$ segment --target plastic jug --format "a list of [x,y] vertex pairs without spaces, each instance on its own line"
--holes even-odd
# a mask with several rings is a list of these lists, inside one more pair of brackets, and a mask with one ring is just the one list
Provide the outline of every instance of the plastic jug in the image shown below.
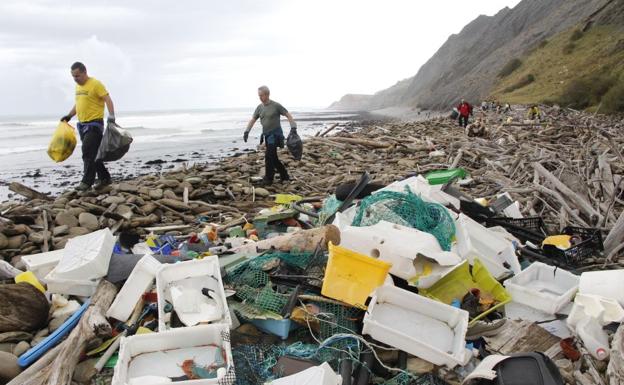
[[39,281],[33,272],[29,271],[27,271],[17,275],[14,279],[16,283],[25,282],[26,282],[32,285],[38,289],[43,293],[46,291],[42,284]]
[[577,334],[581,339],[589,352],[593,357],[599,360],[604,360],[609,357],[610,346],[609,345],[608,336],[596,319],[589,317],[584,318],[577,324],[576,329]]

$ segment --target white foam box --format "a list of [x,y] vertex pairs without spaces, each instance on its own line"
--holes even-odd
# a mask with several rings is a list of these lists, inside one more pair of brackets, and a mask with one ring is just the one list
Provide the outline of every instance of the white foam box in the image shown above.
[[[428,288],[455,268],[463,260],[460,256],[451,252],[443,251],[437,239],[431,234],[412,228],[380,220],[377,224],[370,226],[347,226],[341,229],[341,246],[357,252],[366,255],[391,263],[390,273],[408,281],[420,276],[415,286],[419,288]],[[431,270],[429,274],[424,273],[427,269]]]
[[72,279],[81,280],[99,278],[106,276],[115,242],[115,238],[108,228],[88,234],[70,239],[65,246],[63,255],[57,266],[53,269],[56,277],[64,279]]
[[213,363],[220,352],[225,358],[225,368],[218,369],[216,378],[176,381],[175,385],[209,385],[227,383],[224,377],[232,377],[234,370],[228,327],[223,324],[214,324],[175,329],[163,332],[137,335],[121,338],[118,360],[115,366],[112,385],[153,385],[171,382],[169,378],[183,376],[182,366],[184,361],[191,359],[197,364],[203,366]]
[[78,296],[83,297],[89,297],[94,294],[101,278],[85,279],[81,280],[77,279],[68,279],[60,278],[54,274],[54,269],[44,278],[47,286],[47,292],[52,293]]
[[[482,262],[495,279],[500,279],[508,275],[510,270],[516,274],[520,273],[521,269],[513,244],[501,234],[491,230],[483,226],[464,214],[461,214],[455,219],[457,243],[452,246],[452,250],[473,264],[476,256]],[[509,268],[505,267],[507,264]]]
[[590,317],[596,319],[600,324],[604,326],[614,322],[620,323],[624,321],[624,308],[614,299],[595,295],[578,293],[575,298],[573,307],[566,321],[571,330],[575,330],[576,326],[583,318]]
[[265,385],[307,385],[305,384],[314,385],[342,385],[342,378],[334,372],[330,365],[326,362],[325,362],[318,366],[311,367],[307,369],[289,376],[276,379],[270,382],[265,383]]
[[539,262],[535,262],[515,276],[505,281],[504,285],[514,302],[522,304],[549,314],[555,314],[569,303],[577,292],[579,285],[580,277],[573,274],[563,269],[552,266]]
[[598,295],[616,300],[624,307],[624,269],[619,269],[617,270],[611,270],[584,272],[581,275],[579,287],[579,292],[583,294],[589,294]]
[[62,258],[64,251],[63,249],[48,252],[30,255],[22,256],[21,260],[29,271],[33,272],[37,278],[45,283],[45,278],[48,273],[53,270]]
[[152,285],[158,270],[162,266],[160,262],[150,255],[144,255],[137,263],[113,302],[111,306],[106,313],[107,317],[116,319],[120,321],[125,322],[130,316],[134,308],[141,297]]
[[380,286],[374,293],[364,318],[363,333],[369,335],[377,340],[437,365],[444,365],[450,368],[460,365],[464,365],[471,359],[471,353],[465,346],[465,337],[468,325],[468,312],[393,286]]
[[165,319],[165,314],[164,309],[167,302],[172,303],[171,287],[175,286],[200,292],[204,287],[213,290],[217,295],[217,301],[222,308],[222,319],[214,323],[223,323],[231,326],[232,322],[223,286],[220,270],[219,261],[217,256],[209,256],[199,260],[193,260],[181,262],[174,264],[164,264],[158,271],[156,275],[156,282],[158,302],[159,322],[159,331],[163,331],[168,329]]

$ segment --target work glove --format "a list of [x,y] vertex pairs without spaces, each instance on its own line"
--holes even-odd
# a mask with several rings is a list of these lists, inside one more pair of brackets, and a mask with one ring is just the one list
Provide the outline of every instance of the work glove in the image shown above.
[[72,117],[68,115],[63,116],[60,120],[60,121],[64,122],[68,122],[70,121]]
[[107,121],[107,123],[114,124],[115,124],[115,116],[113,115],[109,115]]
[[245,131],[243,136],[244,142],[247,142],[248,140],[249,135],[249,131]]

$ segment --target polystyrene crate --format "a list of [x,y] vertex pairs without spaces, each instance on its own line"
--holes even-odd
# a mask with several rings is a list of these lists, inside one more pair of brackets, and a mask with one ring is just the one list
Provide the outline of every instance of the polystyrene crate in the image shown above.
[[380,220],[377,224],[370,226],[347,226],[341,229],[341,247],[390,263],[390,273],[408,281],[419,288],[428,288],[462,262],[462,258],[455,253],[442,250],[437,239],[431,234],[412,228]]
[[517,275],[505,281],[504,285],[508,292],[512,297],[513,301],[550,314],[554,314],[563,308],[566,304],[570,302],[576,293],[579,287],[580,277],[573,274],[565,270],[539,262],[535,262]]
[[64,251],[63,249],[48,252],[30,255],[22,256],[21,259],[28,271],[33,272],[38,279],[45,282],[45,278],[48,273],[53,270],[62,258]]
[[110,318],[114,318],[120,321],[125,322],[130,316],[134,308],[141,297],[152,285],[158,270],[162,266],[160,262],[150,255],[144,255],[137,263],[105,315]]
[[229,331],[227,326],[222,324],[214,324],[175,329],[163,332],[137,335],[129,337],[122,337],[120,344],[119,357],[114,370],[112,385],[128,385],[132,384],[153,385],[170,382],[170,378],[181,377],[185,375],[182,368],[186,361],[190,360],[196,363],[208,364],[215,361],[217,354],[221,354],[226,367],[218,369],[216,378],[209,378],[175,381],[176,385],[200,385],[233,384],[234,363],[229,340]]
[[464,214],[460,214],[455,221],[456,227],[456,236],[457,242],[453,245],[452,250],[473,264],[475,258],[479,258],[493,277],[500,280],[511,272],[516,274],[520,273],[521,269],[513,244],[500,234],[485,227]]
[[56,276],[53,269],[44,279],[47,285],[47,292],[51,293],[89,297],[94,294],[101,278],[85,279],[65,279]]
[[468,325],[468,312],[393,286],[380,286],[374,293],[364,318],[362,334],[367,334],[377,340],[437,365],[445,365],[451,368],[457,365],[465,365],[471,357],[471,352],[465,348],[465,337]]
[[169,329],[165,320],[165,307],[167,302],[173,304],[171,288],[175,286],[194,291],[201,294],[202,289],[206,288],[214,291],[217,297],[217,305],[221,307],[222,318],[213,323],[223,323],[231,326],[232,322],[226,299],[221,276],[220,271],[219,261],[217,256],[209,256],[199,260],[193,260],[170,264],[163,265],[158,271],[156,275],[156,282],[158,301],[159,323],[159,331],[163,331]]
[[54,269],[54,274],[57,278],[81,280],[99,278],[106,276],[115,241],[113,234],[107,228],[89,234],[70,239],[65,246],[63,255],[57,266]]

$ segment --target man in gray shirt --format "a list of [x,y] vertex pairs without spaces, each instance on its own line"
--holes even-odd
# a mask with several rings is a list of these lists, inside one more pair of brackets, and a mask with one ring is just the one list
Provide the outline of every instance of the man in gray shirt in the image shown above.
[[289,181],[290,179],[287,170],[278,158],[277,147],[282,148],[284,145],[284,136],[280,122],[280,116],[285,115],[290,124],[291,130],[296,130],[296,123],[291,115],[281,104],[269,99],[270,91],[267,86],[262,86],[258,88],[258,95],[261,101],[248,124],[243,137],[245,142],[247,142],[250,131],[258,118],[260,118],[263,131],[262,136],[266,144],[265,157],[265,175],[262,182],[263,185],[271,185],[273,181],[276,169],[282,181]]

